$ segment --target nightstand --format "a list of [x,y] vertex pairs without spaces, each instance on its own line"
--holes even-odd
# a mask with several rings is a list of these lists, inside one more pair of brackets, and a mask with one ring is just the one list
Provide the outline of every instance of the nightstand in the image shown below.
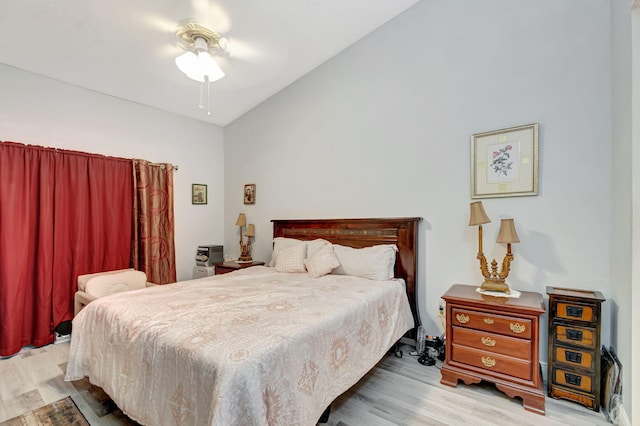
[[600,400],[601,366],[600,332],[601,304],[605,299],[600,291],[594,291],[549,287],[545,290],[549,296],[549,326],[548,384],[547,388],[549,397],[568,399],[582,404],[595,411],[599,411]]
[[486,296],[476,292],[476,286],[455,284],[442,297],[446,302],[446,358],[441,370],[441,384],[457,387],[458,380],[462,380],[466,385],[478,383],[482,380],[494,383],[497,388],[512,398],[521,397],[525,409],[545,415],[545,396],[539,360],[539,318],[545,311],[542,294],[522,291],[519,298]]
[[216,275],[224,274],[249,267],[256,266],[264,265],[265,262],[254,261],[249,263],[238,263],[234,261],[227,262],[219,263],[214,264],[215,274]]

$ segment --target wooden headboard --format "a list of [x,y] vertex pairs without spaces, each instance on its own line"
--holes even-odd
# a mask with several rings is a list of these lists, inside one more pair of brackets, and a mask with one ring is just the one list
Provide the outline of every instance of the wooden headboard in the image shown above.
[[273,236],[292,238],[303,240],[310,240],[321,238],[336,244],[359,248],[382,244],[395,244],[399,249],[395,267],[395,277],[402,278],[406,281],[406,290],[416,326],[421,325],[416,296],[417,258],[418,238],[418,224],[422,219],[417,217],[409,218],[367,218],[345,219],[307,219],[285,220],[273,220]]

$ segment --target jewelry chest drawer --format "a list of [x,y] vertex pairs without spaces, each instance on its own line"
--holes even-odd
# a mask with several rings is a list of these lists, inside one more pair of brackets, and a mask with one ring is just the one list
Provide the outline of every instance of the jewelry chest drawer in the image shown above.
[[586,348],[595,349],[596,337],[596,329],[592,328],[573,326],[569,324],[564,324],[557,322],[555,324],[556,336],[555,341],[558,343],[562,343],[580,346]]
[[555,358],[556,362],[566,364],[570,366],[579,367],[589,369],[594,369],[595,367],[594,351],[585,350],[574,348],[568,348],[556,345],[554,351]]

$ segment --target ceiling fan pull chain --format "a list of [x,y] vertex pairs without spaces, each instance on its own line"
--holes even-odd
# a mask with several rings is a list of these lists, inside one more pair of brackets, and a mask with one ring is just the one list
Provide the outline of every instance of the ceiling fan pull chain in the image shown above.
[[211,115],[211,103],[210,86],[210,82],[208,77],[209,76],[205,77],[207,86],[207,115]]
[[204,92],[204,82],[202,82],[200,86],[200,96],[198,108],[202,109],[204,108],[203,102]]

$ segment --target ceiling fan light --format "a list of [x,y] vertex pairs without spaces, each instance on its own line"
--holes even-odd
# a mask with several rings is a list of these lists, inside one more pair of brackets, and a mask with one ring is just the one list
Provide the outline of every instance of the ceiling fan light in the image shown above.
[[183,54],[177,57],[176,57],[175,61],[176,65],[183,73],[188,75],[192,73],[198,69],[198,57],[192,52],[188,51]]
[[214,61],[210,54],[206,51],[201,51],[197,53],[198,60],[198,64],[201,70],[207,70],[212,66],[216,66],[211,64],[215,62]]
[[209,53],[205,51],[198,52],[198,58],[199,68],[201,73],[207,76],[210,82],[216,81],[224,77],[225,74]]
[[207,51],[200,51],[197,56],[193,52],[189,51],[175,58],[176,66],[188,77],[193,80],[200,82],[205,82],[205,75],[210,82],[216,81],[224,77],[226,75]]

